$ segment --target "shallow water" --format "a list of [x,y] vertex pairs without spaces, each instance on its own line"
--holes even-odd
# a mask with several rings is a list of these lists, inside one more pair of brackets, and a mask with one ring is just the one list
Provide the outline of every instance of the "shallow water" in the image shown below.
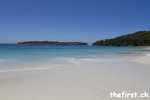
[[2,44],[4,45],[0,45],[0,73],[3,72],[21,71],[49,69],[56,67],[66,66],[65,64],[73,63],[71,64],[73,65],[80,62],[80,59],[83,61],[82,59],[88,59],[93,60],[100,59],[102,60],[118,58],[122,57],[133,57],[141,55],[142,53],[149,52],[149,49],[146,47],[108,47],[88,46],[68,46],[52,45],[54,46],[48,45],[24,45],[6,44]]
[[70,46],[52,45],[54,46],[48,45],[25,45],[7,44],[4,44],[0,45],[0,73],[9,72],[20,72],[25,71],[40,70],[53,69],[62,67],[67,66],[75,66],[83,62],[88,61],[97,61],[97,60],[102,62],[105,61],[109,62],[120,59],[125,59],[132,58],[143,55],[145,53],[149,52],[149,48],[147,47],[116,47],[90,46]]

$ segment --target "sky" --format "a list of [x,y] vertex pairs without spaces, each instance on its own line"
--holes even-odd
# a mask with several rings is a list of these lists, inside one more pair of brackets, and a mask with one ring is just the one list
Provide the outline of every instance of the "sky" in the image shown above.
[[95,41],[105,39],[112,38],[126,34],[132,33],[138,31],[146,30],[150,30],[150,0],[0,0],[0,43],[13,43],[25,41],[36,41],[34,40],[43,41],[79,41],[91,43]]

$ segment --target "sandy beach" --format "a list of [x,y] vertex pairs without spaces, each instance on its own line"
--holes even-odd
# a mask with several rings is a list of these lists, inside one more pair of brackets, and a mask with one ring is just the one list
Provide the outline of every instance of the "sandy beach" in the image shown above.
[[[66,66],[52,69],[30,70],[19,71],[5,72],[0,72],[1,76],[2,75],[8,76],[8,72],[13,77],[1,78],[0,81],[0,99],[3,100],[113,100],[110,97],[109,93],[113,91],[119,91],[117,92],[123,91],[134,92],[134,91],[138,92],[142,92],[145,91],[149,92],[150,87],[149,83],[150,83],[149,75],[150,75],[149,71],[150,71],[149,63],[144,62],[148,61],[149,56],[144,56],[140,58],[137,58],[136,62],[140,60],[144,60],[143,64],[139,63],[131,62],[127,60],[123,59],[124,60],[115,59],[111,60],[109,59],[101,60],[80,59],[80,61],[72,58],[72,61],[67,65]],[[74,64],[74,66],[70,66],[70,64]]]
[[150,66],[150,60],[149,62],[150,56],[150,54],[145,54],[144,56],[137,58],[131,61],[133,61],[134,62],[143,64],[148,65]]
[[150,100],[150,12],[150,0],[0,0],[0,100]]

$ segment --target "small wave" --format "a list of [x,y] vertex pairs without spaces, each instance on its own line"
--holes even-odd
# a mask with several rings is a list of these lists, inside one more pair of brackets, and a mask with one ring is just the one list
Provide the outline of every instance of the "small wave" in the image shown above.
[[95,61],[95,59],[89,58],[86,58],[82,59],[79,60],[83,61]]
[[70,63],[78,64],[90,62],[115,62],[119,60],[117,59],[111,59],[97,58],[61,58],[61,60],[64,60]]
[[77,64],[81,64],[81,63],[80,59],[72,58],[67,58],[66,60],[69,62]]
[[0,73],[5,72],[15,72],[28,71],[41,70],[46,70],[51,68],[27,68],[25,69],[12,69],[4,70],[0,70]]

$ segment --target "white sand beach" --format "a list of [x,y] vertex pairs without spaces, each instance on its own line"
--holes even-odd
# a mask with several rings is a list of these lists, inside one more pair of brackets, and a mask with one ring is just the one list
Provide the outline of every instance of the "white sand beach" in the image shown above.
[[150,54],[146,54],[142,57],[140,57],[133,60],[131,61],[138,63],[145,64],[150,66]]
[[[143,56],[145,57],[137,58],[136,62],[140,60],[144,60],[145,61],[141,63],[146,63],[145,65],[128,61],[115,59],[111,61],[110,59],[100,60],[93,60],[87,59],[77,60],[73,59],[74,62],[70,62],[63,67],[61,67],[50,69],[46,69],[36,70],[38,69],[19,71],[20,70],[9,72],[0,72],[0,75],[11,76],[13,77],[0,78],[0,100],[113,100],[110,97],[109,93],[113,91],[117,91],[119,92],[123,91],[134,92],[141,92],[145,91],[149,92],[150,86],[150,78],[149,80],[150,73],[150,69],[149,65],[146,65],[148,60],[149,56]],[[79,62],[81,63],[75,63],[75,61]],[[129,99],[124,99],[127,100],[131,100]],[[73,65],[74,63],[74,66],[70,66]],[[138,99],[133,99],[136,100]]]

